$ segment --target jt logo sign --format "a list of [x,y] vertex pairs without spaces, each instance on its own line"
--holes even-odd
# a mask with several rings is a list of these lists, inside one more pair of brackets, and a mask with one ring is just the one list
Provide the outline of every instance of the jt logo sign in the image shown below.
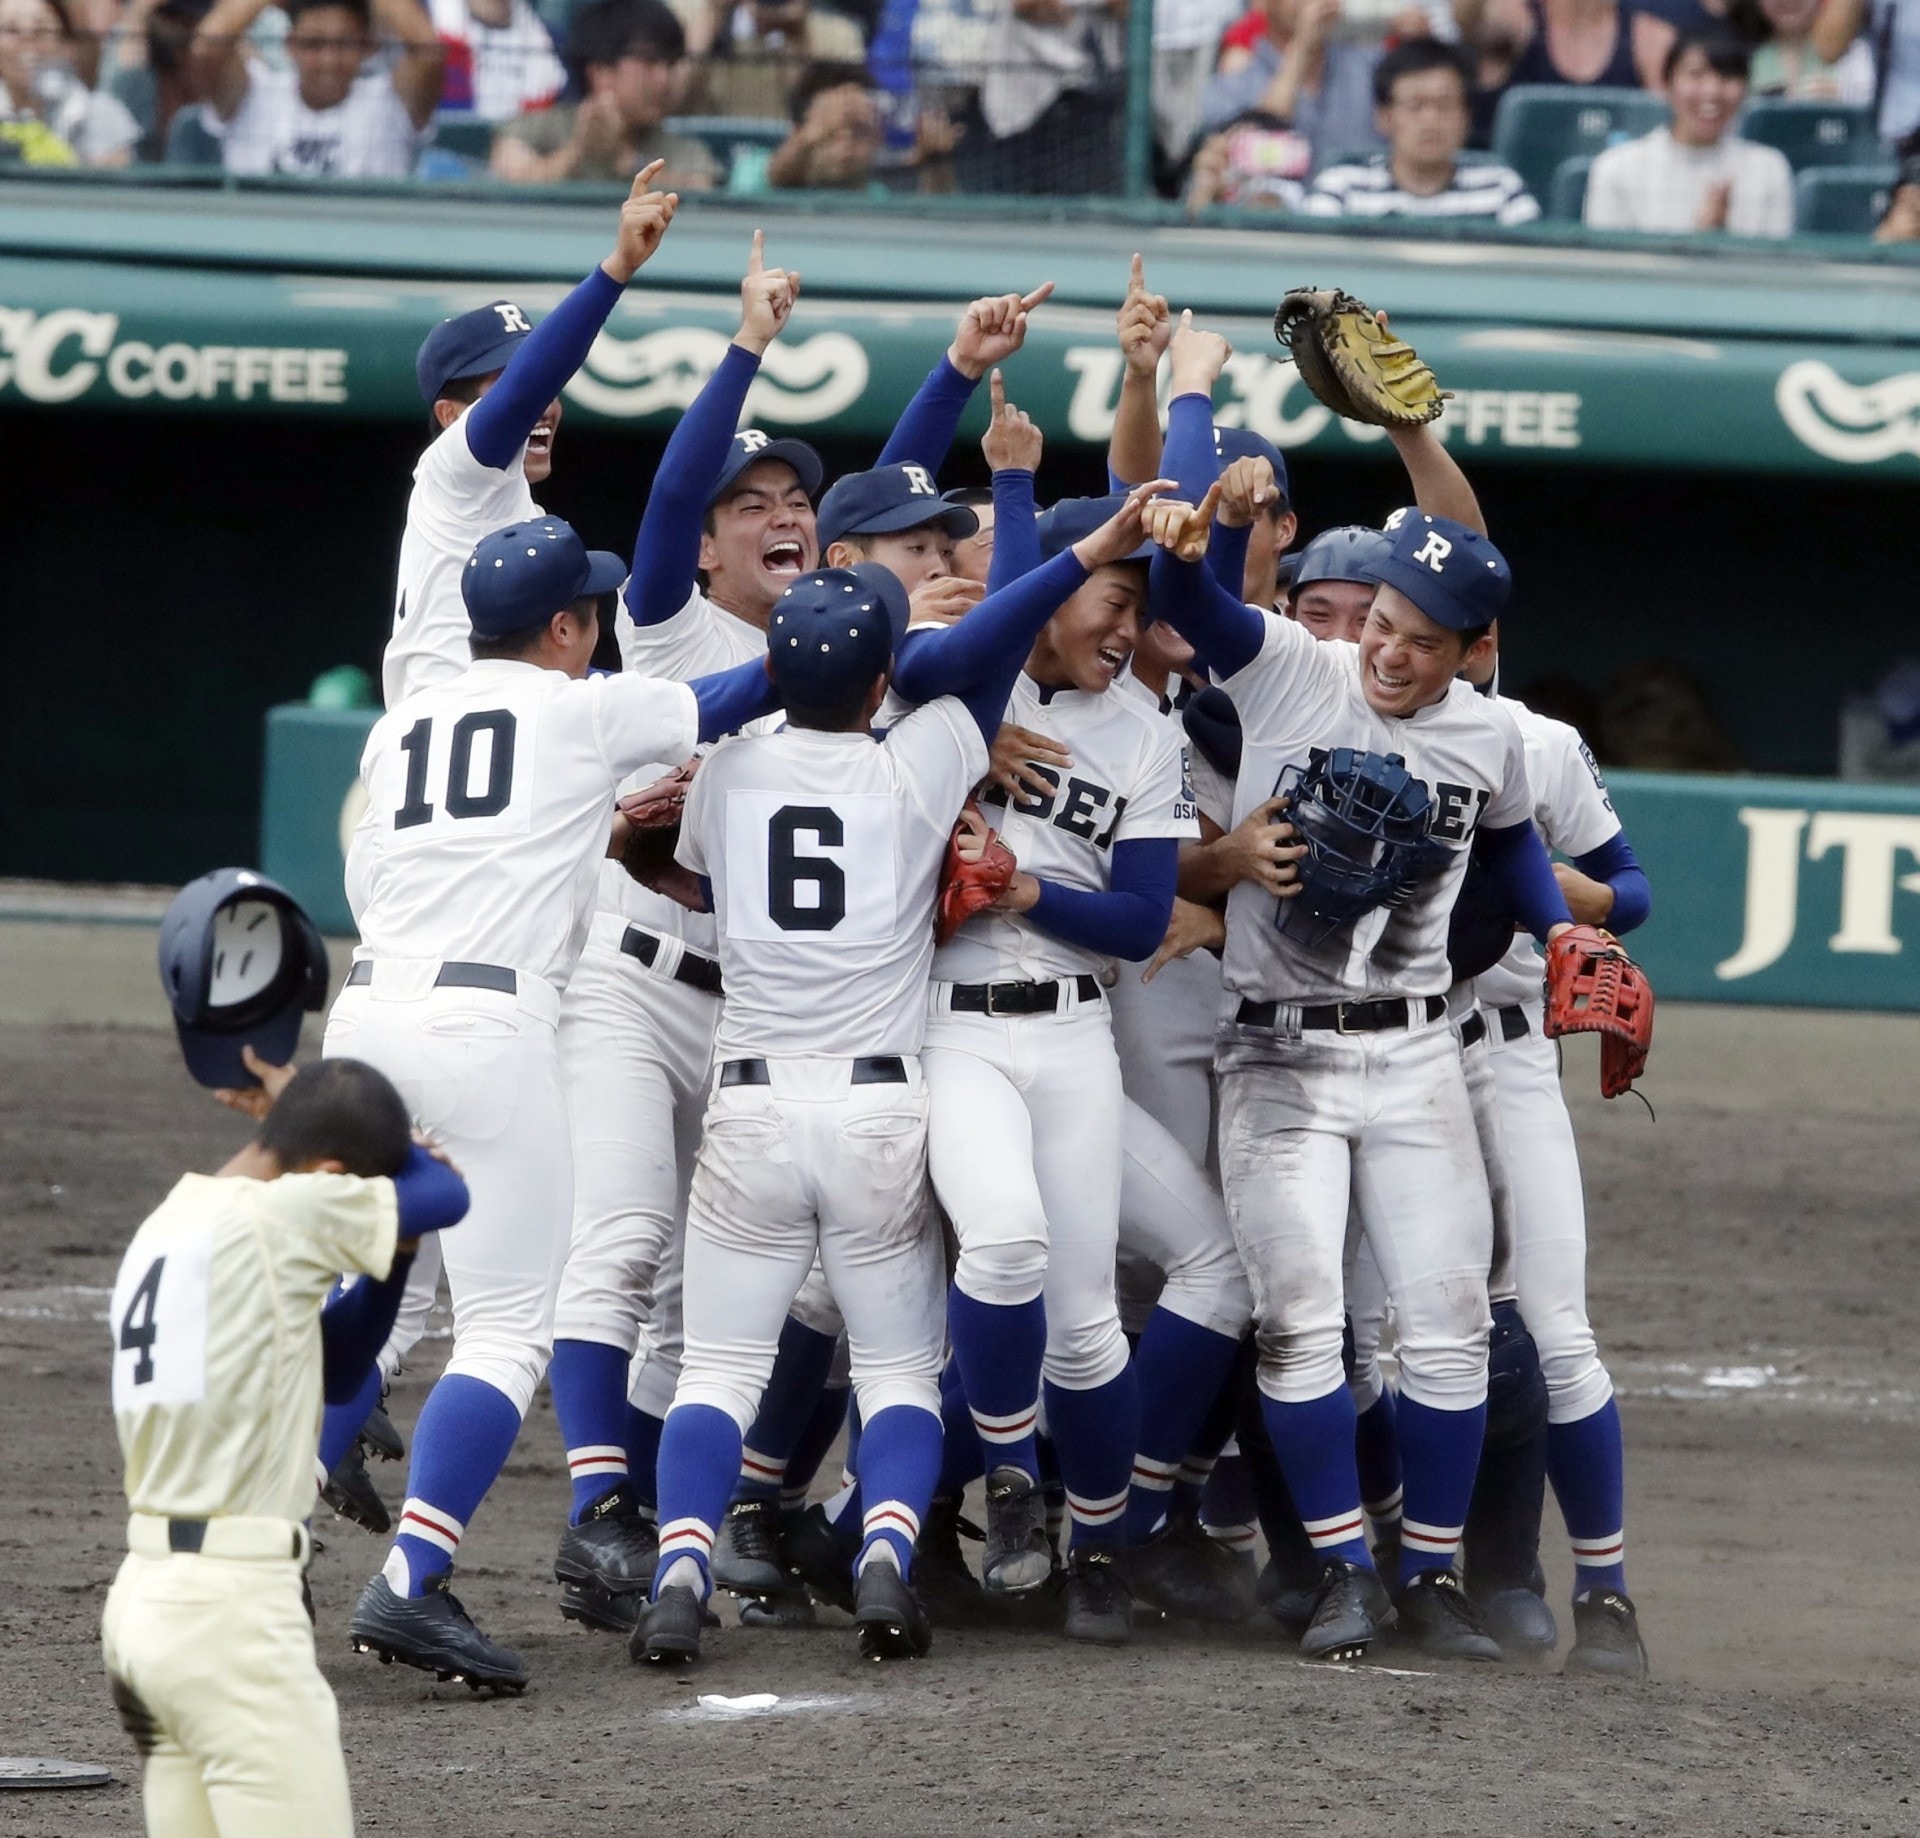
[[1920,860],[1920,814],[1885,814],[1776,808],[1745,808],[1738,812],[1748,838],[1744,936],[1736,953],[1714,967],[1717,978],[1729,981],[1752,975],[1778,962],[1794,940],[1799,906],[1799,867],[1804,843],[1805,858],[1817,862],[1836,850],[1843,854],[1838,928],[1827,941],[1831,952],[1894,955],[1904,946],[1893,927],[1895,890],[1920,893],[1920,873],[1895,874],[1901,853]]

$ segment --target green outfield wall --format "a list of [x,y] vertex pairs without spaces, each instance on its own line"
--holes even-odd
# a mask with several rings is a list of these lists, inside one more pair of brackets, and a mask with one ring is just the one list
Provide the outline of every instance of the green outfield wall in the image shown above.
[[[1843,1008],[1920,1009],[1920,792],[1778,778],[1688,777],[1622,772],[1608,779],[1614,802],[1653,888],[1653,916],[1630,942],[1661,996],[1671,999]],[[345,845],[362,807],[357,762],[375,715],[293,705],[269,714],[260,864],[298,896],[325,930],[341,935],[353,929],[342,885]]]

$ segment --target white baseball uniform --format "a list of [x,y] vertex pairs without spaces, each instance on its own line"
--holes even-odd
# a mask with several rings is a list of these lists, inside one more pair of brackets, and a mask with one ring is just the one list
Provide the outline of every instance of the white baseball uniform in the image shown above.
[[[1344,746],[1400,755],[1434,800],[1433,836],[1452,851],[1452,862],[1397,907],[1378,909],[1318,945],[1277,926],[1277,901],[1249,882],[1229,895],[1225,984],[1237,1002],[1277,1005],[1270,1029],[1227,1020],[1220,1035],[1220,1160],[1227,1201],[1255,1289],[1263,1391],[1282,1402],[1318,1399],[1342,1386],[1343,1253],[1352,1196],[1397,1309],[1402,1389],[1436,1410],[1470,1410],[1486,1397],[1490,1199],[1456,1036],[1444,1018],[1448,921],[1475,826],[1512,827],[1530,816],[1522,744],[1510,716],[1463,684],[1403,721],[1378,716],[1363,697],[1357,645],[1317,641],[1298,624],[1269,616],[1259,653],[1224,683],[1241,716],[1244,753],[1234,801],[1236,822],[1273,793],[1285,767],[1306,765],[1314,749]],[[1355,1033],[1302,1025],[1302,1008],[1360,1001],[1405,1003],[1407,1025]]]
[[[1611,1379],[1601,1361],[1586,1309],[1584,1201],[1577,1147],[1561,1088],[1557,1050],[1543,1033],[1543,964],[1531,938],[1520,936],[1501,963],[1475,980],[1473,992],[1488,1025],[1486,1046],[1508,1153],[1514,1217],[1514,1270],[1520,1310],[1535,1340],[1548,1387],[1550,1421],[1574,1422],[1601,1408],[1612,1394]],[[1606,843],[1622,829],[1597,766],[1576,730],[1504,697],[1499,704],[1511,715],[1524,739],[1534,821],[1550,848],[1578,857]]]
[[[1023,916],[988,910],[969,920],[936,954],[927,1036],[926,1073],[933,1096],[930,1161],[934,1185],[959,1240],[956,1283],[975,1300],[1012,1307],[1044,1294],[1047,1335],[1044,1377],[1070,1390],[1091,1390],[1117,1377],[1129,1358],[1114,1299],[1125,1109],[1119,1060],[1102,988],[1110,963],[1097,952],[1046,934]],[[1005,719],[1059,742],[1075,761],[1071,768],[1040,768],[1056,785],[1046,795],[989,793],[983,801],[1022,870],[1063,887],[1099,892],[1109,889],[1113,846],[1134,839],[1198,837],[1177,735],[1152,707],[1128,693],[1043,689],[1022,673]],[[962,1012],[953,1007],[956,989],[1006,983],[1053,984],[1058,992],[1052,1013]]]
[[116,1706],[141,1751],[147,1830],[158,1838],[283,1838],[288,1832],[351,1838],[353,1821],[334,1698],[319,1670],[301,1588],[322,1404],[321,1309],[338,1272],[385,1276],[394,1257],[399,1219],[392,1181],[313,1172],[266,1181],[186,1175],[135,1234],[120,1267],[108,1316],[113,1337],[112,1397],[125,1466],[130,1549],[104,1604],[103,1651]]
[[907,716],[877,742],[867,734],[793,729],[726,741],[706,760],[687,799],[679,860],[712,881],[726,989],[714,1055],[719,1066],[692,1185],[685,1260],[685,1354],[675,1402],[720,1408],[747,1430],[773,1367],[781,1326],[817,1255],[847,1324],[853,1385],[867,1421],[892,1405],[915,1405],[937,1415],[945,1329],[945,1265],[938,1233],[924,1204],[929,1083],[921,1071],[935,895],[949,834],[969,788],[985,770],[988,753],[975,721],[959,701],[942,697]]
[[519,661],[483,660],[454,680],[412,695],[376,723],[361,762],[369,802],[348,856],[347,889],[362,942],[327,1026],[325,1051],[364,1058],[392,1077],[417,1121],[445,1146],[473,1189],[473,1210],[443,1255],[455,1308],[455,1350],[447,1370],[485,1380],[525,1410],[545,1368],[571,1209],[571,1159],[555,1041],[561,993],[586,942],[618,783],[644,762],[690,757],[698,737],[698,705],[687,687],[628,675],[578,680]]

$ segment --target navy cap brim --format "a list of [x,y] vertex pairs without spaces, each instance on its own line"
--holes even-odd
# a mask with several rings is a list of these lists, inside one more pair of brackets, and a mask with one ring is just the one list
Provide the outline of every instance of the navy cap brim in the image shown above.
[[921,498],[862,519],[854,526],[834,531],[831,537],[821,532],[822,544],[847,537],[893,534],[919,528],[939,525],[954,541],[977,534],[979,525],[978,515],[972,507],[946,504],[942,500]]
[[528,335],[524,333],[503,333],[501,337],[481,353],[462,362],[458,368],[440,377],[432,396],[426,398],[430,403],[440,397],[449,383],[502,371]]
[[720,498],[743,473],[752,467],[766,461],[783,461],[793,469],[804,492],[811,499],[818,497],[824,477],[823,463],[815,450],[806,442],[792,438],[779,438],[752,452],[731,451],[708,501],[709,506]]
[[1465,608],[1431,570],[1390,555],[1376,563],[1375,574],[1378,582],[1395,588],[1423,614],[1435,623],[1455,631],[1479,630],[1489,622],[1474,609]]
[[303,1007],[297,999],[275,1015],[243,1031],[227,1032],[175,1022],[183,1059],[192,1078],[208,1089],[251,1089],[260,1083],[246,1068],[241,1049],[248,1044],[270,1065],[287,1065],[296,1057],[303,1017]]
[[617,591],[624,583],[630,572],[629,560],[615,553],[589,550],[587,554],[588,570],[586,578],[579,590],[580,596],[597,596]]

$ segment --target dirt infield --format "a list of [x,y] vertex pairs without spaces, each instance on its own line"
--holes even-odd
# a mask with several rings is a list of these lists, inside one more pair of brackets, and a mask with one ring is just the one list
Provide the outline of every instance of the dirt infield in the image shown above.
[[[1544,1835],[1919,1833],[1920,1589],[1920,1353],[1917,1349],[1920,1019],[1679,1008],[1664,1010],[1650,1093],[1660,1115],[1589,1098],[1591,1057],[1568,1055],[1591,1190],[1594,1314],[1623,1396],[1629,1442],[1629,1572],[1656,1667],[1653,1684],[1625,1689],[1513,1672],[1435,1672],[1404,1656],[1344,1672],[1305,1669],[1256,1632],[1211,1640],[1156,1628],[1123,1653],[1081,1651],[1040,1636],[943,1634],[924,1665],[864,1667],[835,1615],[810,1634],[723,1629],[694,1680],[635,1671],[619,1645],[561,1623],[547,1572],[565,1494],[561,1450],[544,1397],[464,1549],[458,1588],[487,1628],[526,1654],[536,1682],[524,1700],[488,1703],[346,1652],[344,1620],[380,1546],[322,1512],[314,1577],[324,1664],[339,1696],[362,1831],[467,1835],[784,1832],[796,1834],[1294,1832]],[[0,1419],[8,1461],[0,1501],[0,1752],[101,1758],[117,1785],[86,1794],[0,1796],[0,1836],[138,1832],[134,1759],[107,1706],[96,1647],[100,1603],[123,1546],[117,1457],[106,1393],[105,1293],[126,1235],[182,1169],[221,1160],[242,1128],[189,1087],[165,1033],[0,1023]],[[703,1710],[696,1695],[768,1692],[782,1703],[764,1716]],[[402,1378],[394,1414],[409,1425],[433,1364]],[[1548,1537],[1556,1603],[1569,1577],[1561,1542]]]

